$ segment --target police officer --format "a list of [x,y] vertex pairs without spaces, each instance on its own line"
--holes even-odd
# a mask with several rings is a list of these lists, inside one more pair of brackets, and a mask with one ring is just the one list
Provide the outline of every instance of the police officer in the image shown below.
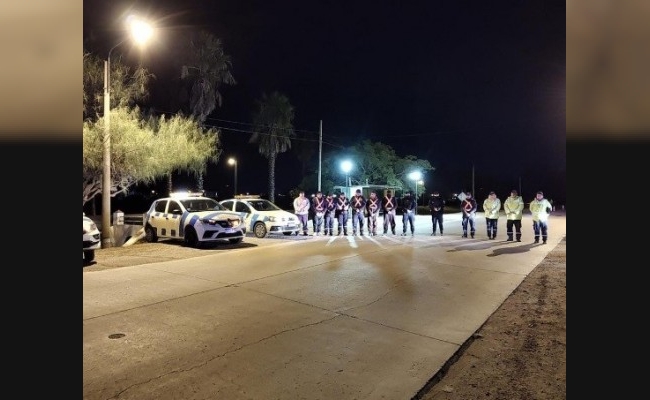
[[371,236],[376,236],[377,232],[377,221],[379,213],[381,209],[381,199],[377,197],[376,193],[375,191],[371,191],[368,201],[366,203],[367,212],[368,216],[368,231]]
[[336,216],[338,223],[338,236],[343,232],[344,236],[347,236],[347,225],[349,213],[348,208],[349,210],[350,202],[346,197],[345,193],[341,193],[336,201]]
[[331,193],[328,193],[325,199],[324,224],[324,235],[333,236],[333,222],[335,218],[336,203]]
[[461,203],[463,238],[467,238],[468,230],[468,224],[471,238],[474,238],[475,234],[475,219],[477,208],[477,202],[472,196],[471,192],[465,192],[465,199]]
[[544,196],[543,191],[538,191],[534,200],[532,200],[529,206],[529,209],[532,215],[534,235],[534,243],[539,243],[540,235],[541,235],[543,245],[547,243],[548,218],[552,210],[552,205]]
[[389,224],[393,235],[397,234],[395,229],[396,223],[395,218],[396,214],[397,202],[396,198],[392,196],[391,190],[387,190],[382,202],[382,206],[384,210],[383,225],[383,234],[387,235]]
[[501,202],[494,191],[491,191],[486,199],[484,200],[483,205],[484,214],[486,219],[486,223],[487,233],[488,239],[496,239],[497,230],[498,226],[498,220],[500,212],[501,206]]
[[357,189],[354,195],[350,201],[352,208],[352,218],[353,235],[357,235],[357,227],[359,228],[359,232],[362,237],[363,235],[363,231],[365,215],[366,204],[366,200],[362,194],[360,189]]
[[443,198],[441,198],[438,191],[435,191],[430,195],[429,206],[432,218],[432,236],[435,236],[437,228],[439,228],[440,234],[442,237],[443,233],[443,218],[445,202]]
[[504,201],[504,210],[506,217],[507,241],[513,241],[513,233],[516,233],[516,238],[517,242],[521,242],[522,232],[521,234],[522,215],[524,207],[524,202],[521,196],[519,196],[517,190],[513,189],[510,196]]
[[325,204],[325,199],[324,199],[321,191],[318,191],[312,201],[312,207],[314,210],[314,236],[320,236],[321,232],[321,228],[323,224],[324,220]]
[[403,225],[403,231],[402,236],[406,236],[407,228],[407,223],[410,224],[411,235],[414,236],[415,206],[416,208],[415,200],[411,196],[410,190],[409,192],[406,192],[404,197],[402,200],[402,207],[403,215],[402,219]]

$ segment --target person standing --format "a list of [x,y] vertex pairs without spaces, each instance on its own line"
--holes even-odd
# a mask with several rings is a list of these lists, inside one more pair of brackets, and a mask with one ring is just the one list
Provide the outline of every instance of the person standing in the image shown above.
[[441,198],[438,191],[434,191],[430,197],[429,204],[429,208],[431,213],[432,219],[432,236],[435,236],[437,228],[439,228],[440,234],[442,237],[443,233],[443,218],[445,202],[443,198]]
[[415,213],[414,213],[416,205],[414,200],[411,196],[411,192],[406,192],[404,197],[402,200],[402,208],[403,214],[402,218],[403,226],[403,231],[402,236],[406,236],[407,228],[407,223],[410,224],[411,235],[414,236],[414,227]]
[[298,218],[302,226],[303,236],[308,236],[308,217],[310,205],[309,199],[305,197],[305,192],[300,190],[299,196],[295,198],[293,203],[294,211]]
[[357,189],[355,193],[350,202],[352,209],[352,221],[353,235],[357,235],[357,230],[362,237],[364,225],[366,204],[366,200],[363,196],[360,189]]
[[335,201],[332,196],[332,195],[329,191],[325,199],[324,224],[324,235],[333,236],[333,222],[335,218],[336,205]]
[[320,236],[321,232],[321,227],[323,226],[325,209],[325,199],[324,199],[321,191],[318,191],[313,199],[312,204],[314,211],[314,222],[315,220],[314,229],[314,236]]
[[348,208],[349,210],[350,202],[346,197],[345,193],[340,193],[336,202],[336,216],[338,223],[337,225],[338,229],[338,236],[343,232],[344,236],[347,236],[347,225],[349,213]]
[[475,235],[475,219],[477,208],[477,202],[472,196],[471,192],[465,192],[465,198],[461,201],[462,221],[462,227],[463,233],[462,237],[467,239],[468,235],[468,224],[469,226],[469,233],[473,239]]
[[491,191],[488,196],[483,203],[483,209],[486,220],[487,233],[488,239],[496,239],[498,224],[498,220],[500,212],[501,206],[501,202],[494,191]]
[[371,191],[369,198],[366,204],[367,205],[368,221],[368,231],[371,236],[377,236],[377,221],[379,213],[381,209],[381,199],[377,197],[376,193],[375,191]]
[[387,190],[382,202],[382,206],[384,210],[383,225],[383,234],[386,235],[388,231],[389,225],[394,236],[396,233],[396,223],[395,219],[396,213],[396,205],[397,207],[396,199],[392,195],[392,190]]
[[552,204],[546,199],[545,199],[542,191],[538,191],[534,200],[530,202],[529,209],[532,215],[534,235],[534,243],[539,243],[540,236],[541,234],[542,243],[547,244],[548,222],[548,218],[552,210]]
[[506,216],[507,226],[506,225],[507,233],[507,241],[513,241],[513,233],[516,233],[516,241],[521,243],[522,232],[521,234],[522,215],[524,207],[524,202],[521,196],[519,196],[517,190],[513,188],[509,197],[504,201],[504,211]]

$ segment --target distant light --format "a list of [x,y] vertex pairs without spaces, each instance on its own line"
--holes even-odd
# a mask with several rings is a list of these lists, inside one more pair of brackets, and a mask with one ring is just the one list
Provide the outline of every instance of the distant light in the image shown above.
[[353,165],[351,161],[347,160],[346,160],[341,163],[341,168],[343,171],[343,172],[347,174],[348,173],[351,171]]
[[421,179],[422,175],[420,171],[413,171],[415,172],[411,172],[408,176],[411,180],[413,180],[417,181]]

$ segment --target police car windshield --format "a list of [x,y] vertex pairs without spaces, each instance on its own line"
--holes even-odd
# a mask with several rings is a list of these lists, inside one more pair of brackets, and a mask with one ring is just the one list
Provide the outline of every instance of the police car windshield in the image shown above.
[[274,204],[267,200],[261,199],[259,200],[249,200],[249,204],[256,210],[259,211],[268,211],[279,210],[281,209]]
[[212,211],[213,210],[223,211],[225,208],[215,200],[207,198],[207,199],[188,198],[186,199],[180,200],[182,204],[188,212]]

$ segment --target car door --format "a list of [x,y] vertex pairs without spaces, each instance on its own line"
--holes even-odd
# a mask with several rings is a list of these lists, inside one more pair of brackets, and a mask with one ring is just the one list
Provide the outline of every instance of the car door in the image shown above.
[[239,213],[244,221],[245,225],[250,232],[253,228],[252,223],[252,211],[253,211],[247,203],[241,201],[237,201],[234,206],[234,211]]
[[183,208],[179,202],[173,199],[168,202],[167,210],[163,224],[164,228],[166,232],[165,236],[175,238],[182,238],[182,230],[180,225],[182,220]]

